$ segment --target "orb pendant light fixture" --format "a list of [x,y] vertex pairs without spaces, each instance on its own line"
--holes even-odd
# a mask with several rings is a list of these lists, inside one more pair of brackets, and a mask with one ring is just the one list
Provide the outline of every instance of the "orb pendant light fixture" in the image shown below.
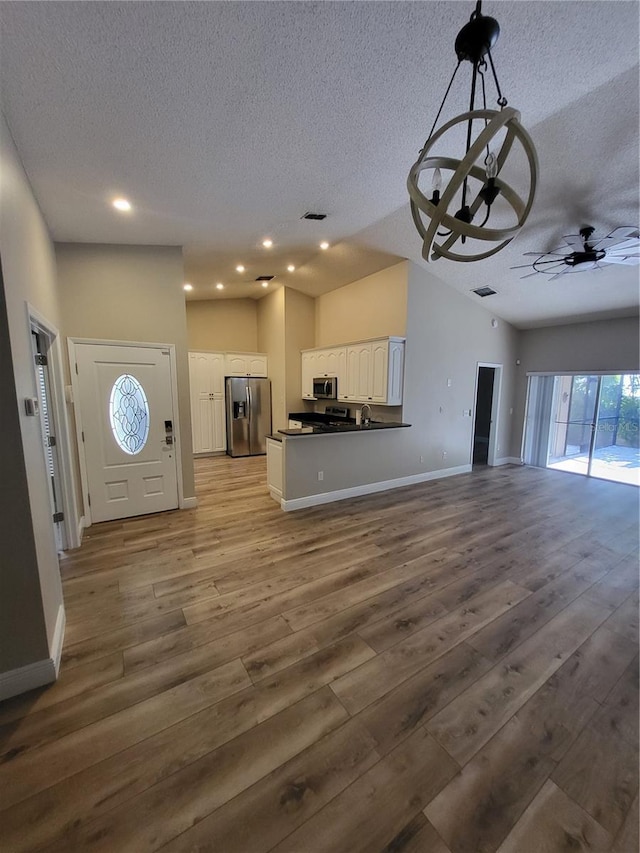
[[[458,61],[426,142],[410,171],[407,183],[414,223],[423,240],[422,256],[428,261],[444,257],[454,261],[476,261],[493,255],[506,246],[518,232],[529,215],[535,195],[538,167],[536,151],[529,135],[520,123],[520,112],[508,106],[500,88],[491,53],[500,33],[498,21],[481,13],[481,0],[478,1],[469,21],[458,34],[454,45]],[[458,71],[464,60],[472,63],[472,72],[469,110],[436,127]],[[485,74],[490,69],[497,93],[497,109],[488,109]],[[517,179],[516,187],[509,186],[504,176],[508,171],[510,183]]]

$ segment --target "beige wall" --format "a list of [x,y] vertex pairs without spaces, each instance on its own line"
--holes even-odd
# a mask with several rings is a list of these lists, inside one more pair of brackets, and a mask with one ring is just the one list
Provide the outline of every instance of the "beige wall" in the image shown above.
[[316,298],[316,325],[315,346],[330,346],[364,339],[394,335],[401,336],[406,335],[407,315],[407,262],[403,262]]
[[39,419],[26,416],[22,400],[37,395],[27,311],[27,302],[54,326],[59,326],[60,316],[57,299],[53,248],[46,226],[32,192],[4,118],[0,115],[0,249],[6,306],[1,306],[3,347],[0,362],[0,381],[2,417],[2,483],[0,507],[3,534],[0,562],[0,673],[50,657],[57,618],[62,611],[62,594],[48,492],[47,477]]
[[315,299],[290,288],[285,288],[285,331],[286,407],[287,413],[303,411],[305,407],[301,395],[301,350],[315,347]]
[[640,326],[637,317],[625,318],[557,326],[522,331],[518,357],[521,363],[518,369],[517,388],[515,404],[517,415],[511,456],[520,456],[522,429],[529,372],[567,373],[582,372],[640,372],[639,344],[640,336]]
[[199,300],[186,302],[186,313],[188,344],[189,350],[253,352],[258,351],[257,314],[258,303],[252,299],[220,299],[218,300]]
[[[286,443],[286,498],[290,499],[360,485],[469,466],[471,461],[474,418],[463,414],[464,410],[473,410],[478,361],[503,364],[503,378],[499,416],[497,459],[507,457],[511,439],[515,365],[518,331],[502,321],[493,329],[489,313],[458,292],[443,284],[423,268],[409,262],[403,265],[406,293],[406,348],[403,418],[412,428],[373,433],[294,439]],[[361,337],[389,334],[393,330],[377,326],[374,333],[362,330]],[[352,339],[359,334],[345,325],[341,333]],[[381,407],[377,412],[385,419],[392,419]],[[403,284],[396,279],[395,290],[401,293]],[[318,483],[317,470],[323,470],[324,480]]]
[[61,309],[65,336],[127,341],[154,342],[176,345],[179,418],[181,437],[181,455],[184,495],[189,498],[195,494],[191,431],[186,314],[184,297],[182,252],[179,247],[118,246],[110,245],[56,244],[56,252]]
[[267,353],[268,359],[268,373],[271,380],[272,412],[272,428],[274,432],[287,427],[285,360],[285,287],[280,287],[258,301],[258,351]]

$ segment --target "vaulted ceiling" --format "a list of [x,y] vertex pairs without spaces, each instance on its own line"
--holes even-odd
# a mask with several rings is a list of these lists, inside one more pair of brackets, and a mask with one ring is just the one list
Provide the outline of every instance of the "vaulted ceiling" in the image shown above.
[[[186,277],[195,286],[190,299],[264,295],[254,278],[264,273],[314,296],[407,258],[426,266],[408,207],[406,175],[425,139],[455,64],[454,38],[476,5],[470,2],[379,2],[6,2],[0,4],[2,106],[35,193],[56,241],[183,245]],[[638,307],[638,268],[618,267],[566,276],[554,283],[542,276],[520,280],[523,252],[551,250],[586,223],[605,233],[618,225],[638,225],[638,47],[640,6],[635,2],[502,2],[484,2],[483,12],[498,18],[502,33],[493,53],[502,88],[535,141],[540,162],[540,183],[532,216],[512,244],[491,259],[466,265],[442,260],[427,265],[432,273],[476,301],[473,289],[486,283],[498,292],[482,305],[519,327],[629,314]],[[466,109],[468,71],[453,93],[449,116]],[[134,211],[121,216],[109,204],[116,194],[130,198]],[[322,223],[300,219],[306,210],[328,214]],[[260,246],[266,236],[275,242],[269,251]],[[317,247],[323,238],[331,244],[326,252]]]

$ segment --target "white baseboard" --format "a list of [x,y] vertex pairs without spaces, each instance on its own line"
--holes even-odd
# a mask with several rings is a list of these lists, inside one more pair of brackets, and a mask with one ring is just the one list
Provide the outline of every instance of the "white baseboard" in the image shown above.
[[197,497],[193,497],[183,498],[180,505],[180,509],[192,509],[198,507],[198,502]]
[[66,620],[64,608],[61,604],[58,611],[51,651],[51,657],[0,674],[0,701],[7,699],[56,681],[59,670],[63,644]]
[[519,457],[502,457],[495,460],[493,464],[493,467],[502,465],[509,464],[521,465],[523,463]]
[[391,480],[377,482],[335,491],[316,494],[294,499],[280,501],[281,507],[284,511],[292,511],[309,507],[402,487],[428,481],[471,472],[472,466],[469,464],[460,466],[398,478]]
[[86,527],[86,519],[84,515],[79,518],[77,532],[79,547],[80,547],[83,538],[83,534]]
[[57,676],[53,659],[49,658],[0,674],[0,701],[4,700],[55,681]]
[[57,678],[59,671],[65,631],[66,623],[66,613],[63,605],[61,604],[58,611],[54,633],[51,652],[51,658],[53,662],[55,671],[55,677]]
[[269,486],[269,493],[273,500],[282,505],[282,491],[272,486]]

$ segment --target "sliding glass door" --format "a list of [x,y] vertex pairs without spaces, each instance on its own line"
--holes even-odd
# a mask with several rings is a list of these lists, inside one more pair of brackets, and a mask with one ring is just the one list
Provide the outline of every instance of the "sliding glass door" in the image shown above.
[[640,485],[640,374],[590,375],[530,376],[524,447],[524,463],[625,483]]

